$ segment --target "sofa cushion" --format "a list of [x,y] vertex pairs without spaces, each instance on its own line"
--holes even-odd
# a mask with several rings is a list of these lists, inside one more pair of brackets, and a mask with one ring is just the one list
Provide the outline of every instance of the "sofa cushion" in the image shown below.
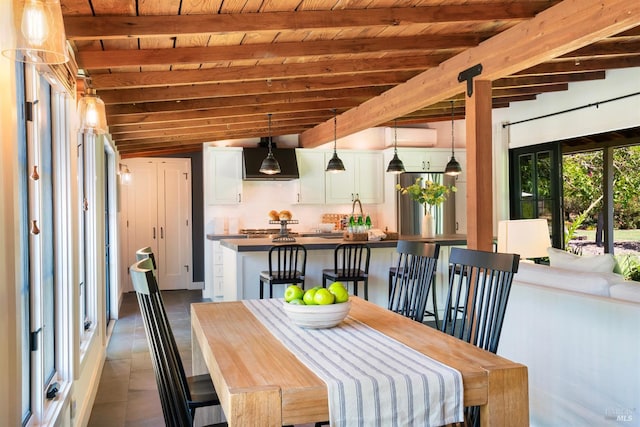
[[551,266],[566,269],[587,272],[605,272],[609,273],[613,271],[616,264],[616,261],[612,254],[608,254],[588,256],[581,256],[570,253],[566,251],[551,247],[547,249]]
[[520,262],[518,271],[514,277],[514,282],[522,282],[590,294],[604,296],[609,296],[609,289],[611,285],[619,283],[623,280],[622,276],[612,273],[600,273],[596,274],[589,272],[584,272],[530,263],[524,262]]
[[628,281],[623,283],[622,283],[611,286],[609,290],[612,298],[636,302],[640,303],[640,282],[632,281]]

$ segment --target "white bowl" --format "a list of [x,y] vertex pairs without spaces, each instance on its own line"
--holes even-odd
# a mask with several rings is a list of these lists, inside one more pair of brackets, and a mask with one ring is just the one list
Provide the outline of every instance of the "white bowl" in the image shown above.
[[290,304],[284,301],[284,311],[292,322],[296,325],[303,328],[318,329],[330,328],[335,326],[345,319],[349,312],[351,305],[351,301],[342,303],[323,305],[308,305]]

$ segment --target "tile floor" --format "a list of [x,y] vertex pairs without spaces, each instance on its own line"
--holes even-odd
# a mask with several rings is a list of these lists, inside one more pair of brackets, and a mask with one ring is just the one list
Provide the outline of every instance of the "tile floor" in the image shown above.
[[[164,421],[142,319],[140,315],[137,300],[134,293],[124,294],[121,309],[121,318],[117,320],[108,346],[106,359],[88,427],[156,427],[164,425]],[[172,328],[188,376],[191,372],[191,356],[190,303],[201,301],[201,291],[163,291],[163,297]]]
[[[120,319],[116,323],[107,350],[106,359],[88,427],[164,427],[164,421],[142,319],[140,313],[135,293],[128,293],[123,296]],[[191,375],[191,348],[190,303],[202,301],[201,291],[181,291],[163,291],[163,300],[187,375]],[[312,423],[296,427],[313,427]]]

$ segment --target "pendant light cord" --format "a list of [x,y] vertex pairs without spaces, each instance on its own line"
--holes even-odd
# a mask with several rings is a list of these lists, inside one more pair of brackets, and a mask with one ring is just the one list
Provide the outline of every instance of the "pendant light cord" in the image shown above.
[[452,158],[454,155],[454,102],[455,101],[451,100],[451,140],[452,154]]
[[268,126],[269,142],[268,146],[269,150],[269,154],[272,154],[272,142],[271,127],[271,123],[272,113],[268,113]]
[[397,154],[397,117],[394,121],[394,154]]
[[333,109],[334,117],[334,152],[336,152],[337,148],[337,118],[336,109]]

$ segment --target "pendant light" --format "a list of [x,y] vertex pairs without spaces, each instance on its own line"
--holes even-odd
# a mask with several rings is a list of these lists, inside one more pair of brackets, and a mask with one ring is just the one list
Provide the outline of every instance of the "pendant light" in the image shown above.
[[345,171],[344,165],[342,161],[337,154],[337,120],[336,109],[334,109],[334,151],[333,155],[328,164],[326,168],[326,172],[337,173]]
[[104,102],[98,97],[95,90],[91,88],[87,88],[85,95],[78,101],[78,115],[80,122],[79,131],[97,134],[103,134],[107,133],[107,128],[105,106]]
[[271,120],[272,114],[269,112],[268,117],[269,138],[268,149],[269,149],[267,157],[263,161],[259,170],[259,172],[264,174],[271,175],[281,173],[281,169],[279,163],[275,158],[272,152]]
[[461,172],[461,167],[459,163],[455,158],[454,153],[454,102],[455,101],[451,100],[451,141],[452,155],[450,160],[447,164],[445,170],[445,174],[452,176],[458,176]]
[[2,51],[3,55],[17,61],[38,64],[58,64],[67,62],[69,60],[60,2],[56,0],[24,0],[15,2],[14,29],[16,46]]
[[400,174],[405,172],[405,169],[403,163],[399,158],[397,154],[397,118],[394,122],[394,155],[387,168],[386,172],[396,174]]

